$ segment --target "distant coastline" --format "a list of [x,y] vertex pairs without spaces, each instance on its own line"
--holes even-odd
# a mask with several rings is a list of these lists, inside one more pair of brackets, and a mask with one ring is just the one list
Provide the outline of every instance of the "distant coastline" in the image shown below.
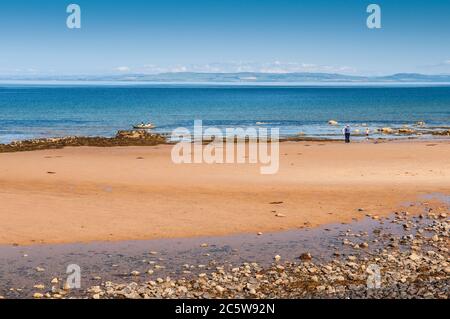
[[433,75],[413,73],[399,73],[390,75],[374,76],[349,75],[333,73],[266,73],[252,72],[230,73],[208,73],[181,72],[177,73],[143,74],[121,74],[99,75],[23,75],[19,76],[7,75],[0,76],[0,84],[5,83],[39,83],[58,84],[62,83],[81,84],[162,84],[221,85],[325,85],[373,85],[380,84],[384,85],[401,84],[419,84],[450,85],[450,74],[441,74]]
[[328,87],[332,88],[349,87],[387,87],[437,87],[441,86],[445,87],[450,86],[450,82],[154,82],[132,81],[117,81],[113,80],[107,81],[79,80],[75,81],[61,80],[0,80],[0,86],[60,86],[73,87],[94,86],[116,87],[114,86],[133,87],[197,87],[211,88],[216,87],[242,87],[249,88],[253,87],[300,88],[304,87],[311,88],[315,87],[320,88]]

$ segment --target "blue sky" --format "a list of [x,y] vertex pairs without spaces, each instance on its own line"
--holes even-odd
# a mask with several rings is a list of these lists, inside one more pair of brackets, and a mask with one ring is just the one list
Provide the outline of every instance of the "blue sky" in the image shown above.
[[[129,0],[125,1],[87,0],[10,0],[0,2],[0,75],[44,74],[49,75],[84,74],[148,73],[187,71],[212,72],[260,71],[265,72],[329,72],[376,75],[401,72],[450,73],[450,1],[436,0],[390,0],[386,1],[338,0],[238,0],[215,1],[193,0]],[[366,27],[366,7],[371,3],[380,4],[382,11],[382,30],[371,30]],[[82,29],[72,31],[66,27],[66,7],[71,3],[79,4],[82,11]]]

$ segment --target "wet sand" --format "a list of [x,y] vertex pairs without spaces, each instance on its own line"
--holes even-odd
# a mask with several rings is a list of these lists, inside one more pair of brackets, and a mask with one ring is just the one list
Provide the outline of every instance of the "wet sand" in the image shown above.
[[[278,266],[301,262],[299,257],[305,254],[310,254],[312,261],[323,270],[325,265],[356,256],[359,263],[363,263],[369,259],[386,254],[404,254],[409,255],[411,250],[417,252],[417,247],[410,247],[419,243],[425,254],[433,250],[448,257],[448,233],[440,225],[446,221],[438,215],[448,212],[448,206],[435,210],[428,204],[412,203],[421,213],[418,217],[400,213],[376,220],[367,217],[359,221],[348,224],[331,224],[315,228],[263,234],[259,236],[254,234],[213,237],[198,237],[194,238],[66,244],[33,245],[29,246],[10,246],[0,245],[0,296],[7,298],[32,298],[35,293],[43,293],[49,298],[92,297],[93,293],[89,287],[106,287],[110,281],[125,286],[138,284],[145,288],[152,280],[169,277],[173,280],[182,280],[195,281],[203,273],[211,275],[221,269],[228,271],[249,263],[268,269],[273,266],[274,256],[280,256],[280,261],[276,265],[279,272]],[[65,269],[72,264],[77,264],[81,271],[81,289],[62,289],[68,276]],[[436,229],[442,229],[438,233],[442,241],[424,242],[436,235]],[[435,194],[435,198],[448,205],[450,198]],[[433,284],[428,283],[429,288],[442,294],[446,292]],[[314,291],[319,282],[311,287],[305,287],[303,293]],[[439,279],[448,286],[448,275],[442,274]],[[355,285],[359,281],[350,275],[348,285]],[[306,281],[311,285],[315,273],[311,272]],[[407,274],[401,269],[394,272],[402,278]],[[165,290],[159,298],[170,297]],[[337,289],[342,283],[335,283],[331,286]],[[379,267],[390,268],[384,263],[380,262]],[[280,289],[280,283],[274,285],[272,289]],[[308,264],[302,264],[302,269],[309,269]],[[141,297],[129,294],[128,298]],[[209,289],[204,289],[201,294],[206,294]],[[425,275],[426,270],[421,270],[421,276]],[[440,261],[445,266],[445,258]],[[59,279],[55,284],[54,278]],[[292,290],[286,289],[285,293]]]
[[260,175],[260,164],[191,164],[177,165],[172,163],[170,155],[171,145],[102,148],[82,147],[0,154],[0,243],[25,245],[44,243],[70,243],[77,242],[211,236],[245,233],[270,232],[350,221],[363,218],[367,214],[385,216],[397,210],[414,210],[409,204],[430,193],[450,194],[450,143],[446,141],[395,141],[380,143],[366,142],[347,145],[334,142],[285,142],[280,144],[280,171],[274,175]]

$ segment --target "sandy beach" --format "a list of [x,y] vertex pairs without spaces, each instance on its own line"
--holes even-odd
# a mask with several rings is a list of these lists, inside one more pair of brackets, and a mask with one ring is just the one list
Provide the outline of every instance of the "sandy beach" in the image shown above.
[[339,222],[350,222],[368,215],[385,216],[397,210],[414,212],[414,203],[427,201],[437,210],[448,211],[443,203],[425,196],[431,194],[450,194],[450,141],[391,141],[382,143],[366,142],[345,145],[339,142],[285,142],[280,144],[280,171],[274,175],[260,175],[259,164],[173,164],[170,156],[172,145],[126,147],[71,147],[62,149],[0,154],[0,244],[34,244],[207,236],[287,230]]

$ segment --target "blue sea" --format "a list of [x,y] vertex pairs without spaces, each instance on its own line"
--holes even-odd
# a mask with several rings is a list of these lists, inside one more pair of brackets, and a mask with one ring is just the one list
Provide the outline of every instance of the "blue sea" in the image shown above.
[[[355,129],[365,130],[365,124],[372,130],[382,127],[399,127],[413,124],[418,121],[425,121],[428,128],[450,127],[450,86],[399,86],[395,85],[381,86],[276,86],[184,85],[12,85],[0,84],[0,143],[33,138],[69,136],[114,136],[116,131],[131,128],[133,124],[150,121],[157,125],[155,131],[167,133],[178,127],[192,127],[195,119],[203,120],[204,126],[227,127],[278,127],[282,136],[296,135],[300,132],[313,137],[340,138],[342,125],[349,124]],[[339,122],[340,126],[331,126],[326,123],[332,119]]]

